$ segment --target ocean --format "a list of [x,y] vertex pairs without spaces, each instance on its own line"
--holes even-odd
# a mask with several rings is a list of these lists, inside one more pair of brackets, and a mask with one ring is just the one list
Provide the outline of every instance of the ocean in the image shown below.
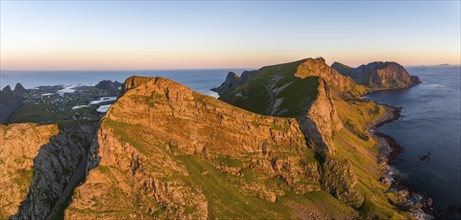
[[424,83],[407,89],[379,91],[368,94],[367,97],[375,101],[402,108],[402,118],[379,128],[380,131],[393,137],[405,150],[397,156],[395,167],[399,172],[402,183],[415,191],[432,198],[434,202],[433,206],[436,211],[453,212],[461,208],[461,79],[461,66],[440,66],[438,67],[408,67],[407,70],[413,75],[417,75]]
[[16,83],[21,83],[24,87],[28,89],[40,86],[49,85],[75,85],[79,84],[90,85],[94,85],[103,80],[109,80],[123,82],[130,76],[136,75],[141,76],[158,76],[168,78],[183,84],[196,91],[211,96],[218,97],[217,93],[210,91],[211,88],[218,86],[223,82],[228,72],[233,71],[239,74],[247,69],[195,69],[191,70],[163,70],[119,71],[109,70],[87,71],[16,71],[2,70],[0,73],[0,89],[2,89],[9,84],[13,90]]
[[[446,211],[453,207],[457,209],[461,207],[461,105],[461,79],[460,66],[446,66],[442,67],[406,67],[412,75],[418,75],[423,83],[408,89],[378,91],[367,95],[367,97],[378,102],[395,106],[402,107],[403,118],[380,127],[380,131],[393,137],[405,150],[398,156],[395,166],[399,172],[403,183],[416,191],[431,197],[434,201],[434,209]],[[141,71],[1,71],[1,89],[7,85],[13,86],[19,81],[26,89],[44,85],[58,85],[95,84],[103,79],[123,81],[129,76],[133,75],[148,76],[160,76],[169,78],[185,85],[198,92],[216,97],[216,93],[210,91],[211,88],[218,86],[223,82],[228,72],[233,71],[239,74],[245,69],[207,69],[203,70],[163,70]],[[423,160],[419,159],[425,155],[429,155]]]

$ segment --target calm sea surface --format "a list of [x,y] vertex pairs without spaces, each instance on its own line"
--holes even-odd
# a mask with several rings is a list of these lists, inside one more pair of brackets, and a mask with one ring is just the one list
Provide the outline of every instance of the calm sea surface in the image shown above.
[[[419,76],[423,83],[409,89],[382,91],[371,93],[367,97],[376,101],[403,108],[403,118],[379,128],[381,131],[394,137],[399,144],[404,147],[405,151],[399,155],[395,166],[400,171],[404,184],[419,192],[423,192],[432,198],[436,209],[446,211],[449,206],[461,207],[461,110],[461,89],[461,75],[459,66],[449,66],[447,67],[408,67],[409,73]],[[189,87],[194,90],[208,95],[217,96],[217,94],[208,90],[214,87],[220,86],[229,70],[240,74],[244,69],[208,69],[204,70],[166,70],[144,71],[1,71],[1,88],[9,84],[13,86],[18,82],[22,83],[27,89],[43,85],[76,84],[95,84],[103,79],[123,81],[129,76],[133,75],[148,76],[160,76],[172,79]],[[430,152],[430,160],[421,161],[420,157]]]
[[10,85],[13,89],[15,84],[19,82],[27,89],[39,86],[48,85],[64,85],[87,84],[95,84],[102,80],[109,80],[123,82],[130,76],[136,75],[141,76],[159,76],[171,79],[185,85],[198,92],[217,97],[217,93],[210,91],[211,88],[218,86],[223,82],[228,72],[233,71],[239,74],[245,69],[204,69],[202,70],[153,70],[131,71],[114,71],[110,70],[106,71],[1,71],[1,80],[0,89],[4,88],[6,85]]
[[[447,67],[411,67],[407,68],[411,74],[419,76],[423,83],[409,89],[382,91],[371,93],[367,97],[380,103],[384,103],[403,108],[402,113],[404,118],[383,126],[379,130],[395,138],[398,143],[404,148],[404,152],[399,155],[395,166],[401,173],[402,182],[414,190],[424,193],[434,199],[434,209],[445,211],[451,206],[461,208],[461,98],[461,77],[460,66],[449,66]],[[422,161],[420,157],[429,153],[431,159]]]

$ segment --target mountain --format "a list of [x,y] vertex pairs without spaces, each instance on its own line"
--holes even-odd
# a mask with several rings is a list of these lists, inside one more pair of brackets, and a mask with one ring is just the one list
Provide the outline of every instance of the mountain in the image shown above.
[[[255,114],[232,106],[208,96],[197,93],[188,88],[170,80],[161,78],[130,77],[122,88],[123,94],[109,110],[101,123],[95,150],[100,160],[96,168],[91,170],[85,183],[75,191],[72,203],[65,213],[68,218],[86,218],[90,217],[111,218],[118,218],[130,215],[134,217],[187,218],[227,217],[242,218],[265,218],[294,216],[297,208],[308,209],[320,216],[340,216],[341,212],[351,213],[351,216],[358,215],[356,211],[340,203],[327,193],[321,191],[319,166],[312,149],[306,147],[306,140],[295,119],[291,118],[277,118]],[[314,199],[317,203],[302,198],[308,195]],[[328,209],[321,208],[325,204],[331,204]]]
[[398,63],[394,62],[373,62],[366,65],[362,65],[357,68],[353,68],[343,64],[336,62],[330,66],[334,69],[345,76],[348,76],[355,80],[356,83],[367,87],[373,89],[382,89],[403,88],[410,87],[415,85],[421,83],[421,82],[417,76],[410,75],[406,69]]
[[[388,202],[390,194],[385,193],[386,186],[379,181],[381,169],[376,162],[379,151],[376,140],[364,131],[368,123],[382,117],[386,109],[371,102],[349,103],[331,94],[326,80],[317,75],[303,82],[315,85],[311,90],[318,90],[310,103],[321,109],[305,109],[300,117],[276,117],[257,114],[195,92],[184,86],[165,78],[129,77],[122,88],[122,94],[112,106],[102,120],[95,139],[92,143],[88,161],[89,174],[84,183],[75,190],[70,206],[65,210],[65,216],[70,219],[91,218],[269,218],[314,218],[318,219],[372,217],[402,218],[406,213],[397,209]],[[331,152],[318,146],[309,129],[318,130],[319,139],[323,139],[324,131],[323,126],[329,126],[332,130],[330,140],[336,147]],[[329,115],[339,121],[328,125],[318,123],[321,119],[310,119],[316,115],[320,118]],[[315,123],[303,125],[307,119]],[[338,110],[333,114],[333,106]],[[357,137],[356,133],[360,133],[363,137]]]
[[102,80],[97,84],[93,87],[99,88],[98,89],[106,91],[113,94],[117,94],[118,93],[120,88],[122,85],[123,84],[117,81],[106,80]]
[[365,88],[356,84],[351,78],[343,76],[326,64],[323,58],[309,58],[294,62],[263,67],[259,70],[248,72],[244,72],[240,78],[234,73],[229,73],[224,82],[220,87],[212,89],[220,94],[220,99],[231,104],[260,114],[287,117],[292,117],[297,116],[307,111],[307,107],[315,100],[317,86],[319,82],[318,77],[327,82],[332,93],[347,99],[358,97],[366,92]]
[[[228,99],[219,100],[196,92],[180,84],[166,78],[129,77],[120,88],[120,95],[97,126],[93,121],[72,121],[58,125],[13,124],[0,127],[0,165],[2,189],[0,200],[2,217],[16,219],[65,219],[188,218],[256,218],[305,219],[410,218],[412,207],[403,202],[405,194],[389,191],[389,183],[383,175],[386,165],[383,141],[368,132],[372,125],[393,116],[391,108],[358,98],[367,90],[353,81],[327,66],[322,58],[310,59],[265,67],[239,77],[235,75],[218,91]],[[10,187],[15,197],[10,199]]]
[[[372,121],[391,115],[393,110],[370,101],[359,99],[367,90],[362,86],[358,85],[350,78],[342,75],[325,64],[324,58],[309,58],[295,62],[264,67],[258,70],[248,80],[218,90],[221,95],[219,99],[252,112],[272,116],[296,118],[310,148],[323,160],[322,167],[335,166],[341,170],[348,170],[347,174],[343,173],[330,179],[323,179],[324,183],[323,190],[328,191],[341,201],[354,207],[361,207],[366,204],[371,205],[364,215],[382,218],[395,214],[389,206],[387,199],[377,199],[391,196],[383,194],[386,187],[375,182],[376,176],[380,176],[382,171],[377,167],[376,160],[381,157],[377,152],[381,151],[383,141],[369,134],[367,130]],[[346,182],[354,183],[356,179],[359,186],[350,183],[348,192],[343,195],[335,189],[326,187],[333,183],[342,185]],[[368,192],[360,191],[361,187],[366,188]],[[364,180],[373,180],[365,184]],[[349,198],[348,202],[343,198]],[[226,85],[227,78],[223,85]]]
[[0,124],[3,124],[7,122],[10,115],[17,109],[21,106],[22,102],[24,99],[23,94],[28,91],[19,83],[17,83],[14,90],[11,90],[11,87],[8,85],[1,90],[0,93]]

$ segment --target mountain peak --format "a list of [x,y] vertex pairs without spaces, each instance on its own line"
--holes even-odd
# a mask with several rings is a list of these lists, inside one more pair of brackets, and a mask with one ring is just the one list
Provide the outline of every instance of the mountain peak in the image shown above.
[[370,88],[378,89],[385,88],[404,88],[412,86],[417,84],[421,82],[417,76],[413,76],[409,74],[407,70],[401,65],[396,62],[388,61],[385,62],[381,61],[374,61],[376,62],[371,62],[365,65],[361,65],[356,68],[351,68],[339,63],[334,63],[331,67],[335,69],[343,75],[351,77],[358,84],[366,86]]
[[15,85],[14,92],[15,93],[19,94],[27,91],[22,85],[21,83],[18,83]]
[[12,91],[11,87],[8,85],[6,86],[2,89],[3,94],[4,93],[11,93]]
[[150,77],[136,76],[132,76],[128,78],[127,78],[123,85],[122,84],[121,92],[121,96],[130,90],[137,88],[144,85],[148,85],[154,87],[152,88],[160,89],[164,89],[168,87],[174,86],[178,86],[179,84],[169,79],[164,78],[160,77]]

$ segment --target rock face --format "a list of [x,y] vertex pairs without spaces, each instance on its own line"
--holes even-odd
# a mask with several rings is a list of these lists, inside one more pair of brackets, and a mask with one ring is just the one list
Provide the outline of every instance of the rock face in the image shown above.
[[258,72],[256,71],[244,71],[240,76],[237,74],[233,72],[229,72],[227,75],[225,80],[219,87],[211,89],[211,90],[221,94],[229,90],[237,87],[248,81],[251,78]]
[[344,76],[339,73],[334,69],[330,67],[326,64],[324,59],[320,57],[321,58],[307,58],[298,68],[294,75],[300,78],[304,78],[312,76],[318,76],[324,79],[328,84],[331,88],[333,93],[338,96],[348,99],[351,98],[356,98],[362,95],[366,92],[365,88],[356,84],[350,77]]
[[[54,219],[63,215],[63,211],[66,206],[75,186],[85,177],[89,145],[95,133],[96,128],[96,124],[75,124],[73,125],[64,125],[60,126],[59,133],[51,138],[48,143],[41,146],[37,155],[33,159],[33,174],[26,198],[22,201],[18,211],[11,219],[46,219],[44,218]],[[15,146],[7,145],[8,149]]]
[[15,124],[7,126],[0,125],[0,219],[6,219],[17,212],[20,204],[26,197],[32,181],[33,171],[33,159],[38,153],[41,146],[49,142],[50,138],[58,133],[58,129],[56,125],[45,125],[39,126],[35,124]]
[[[351,218],[357,215],[356,211],[340,203],[333,202],[333,197],[321,191],[322,187],[321,165],[315,158],[315,153],[308,144],[304,134],[295,118],[279,118],[255,114],[232,106],[208,96],[204,96],[170,80],[161,78],[130,77],[122,88],[122,96],[112,105],[101,123],[97,137],[92,146],[92,151],[89,162],[94,169],[90,171],[85,183],[75,191],[70,207],[66,210],[65,216],[70,219],[101,218],[107,219],[130,218],[288,218],[295,216],[299,207],[304,207],[317,215],[319,219],[331,217],[339,218],[345,212],[350,214]],[[315,204],[311,204],[301,196],[315,195],[322,195]],[[333,209],[340,210],[336,215]],[[340,188],[336,191],[343,195]]]
[[336,62],[331,65],[331,67],[346,76],[348,76],[355,80],[358,84],[366,86],[372,89],[380,89],[403,88],[410,87],[415,85],[421,83],[418,77],[410,75],[404,67],[399,64],[395,62],[373,62],[366,65],[362,65],[357,68],[352,68],[346,65]]
[[20,107],[23,100],[23,94],[27,91],[20,83],[16,84],[14,91],[10,89],[12,88],[9,85],[4,88],[0,92],[0,124],[5,124],[8,120],[9,116],[17,109]]
[[306,137],[312,139],[315,145],[314,150],[320,155],[325,156],[326,153],[333,154],[335,150],[335,147],[332,139],[334,131],[338,131],[343,128],[342,123],[339,118],[330,93],[330,89],[325,81],[320,77],[317,90],[317,96],[309,108],[307,114],[297,117],[297,118]]

